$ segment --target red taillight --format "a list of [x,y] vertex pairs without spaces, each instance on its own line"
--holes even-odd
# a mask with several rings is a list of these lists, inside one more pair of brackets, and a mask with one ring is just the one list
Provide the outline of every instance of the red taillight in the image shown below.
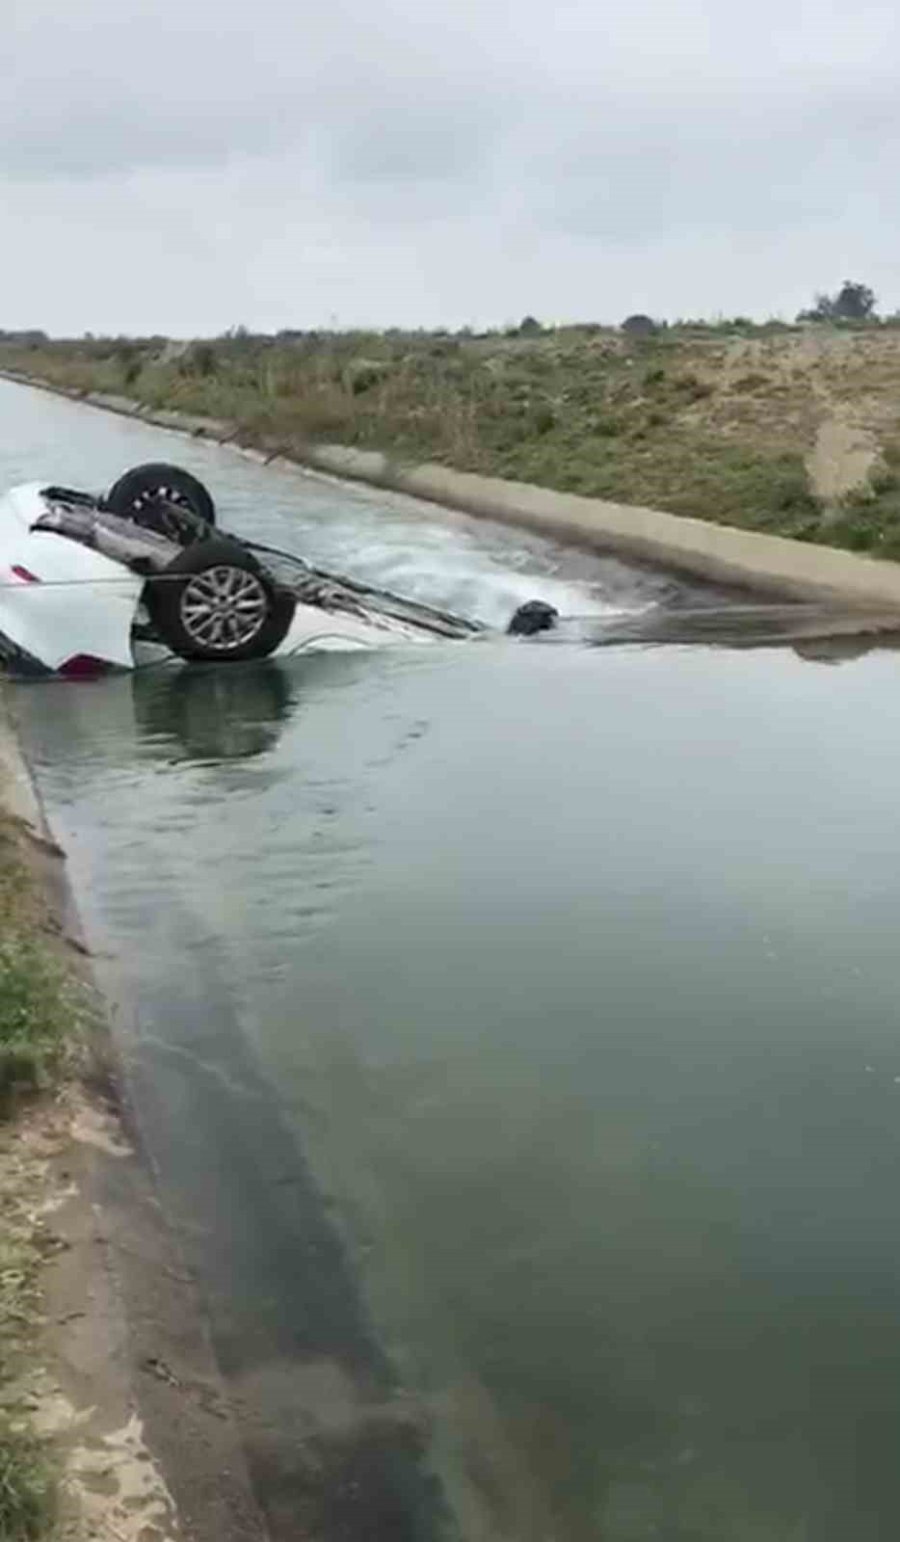
[[104,661],[90,655],[79,654],[71,657],[60,666],[58,673],[66,678],[83,680],[90,679],[95,679],[107,672],[109,665]]
[[21,565],[16,564],[12,566],[11,572],[23,582],[32,583],[39,583],[40,579],[28,569]]

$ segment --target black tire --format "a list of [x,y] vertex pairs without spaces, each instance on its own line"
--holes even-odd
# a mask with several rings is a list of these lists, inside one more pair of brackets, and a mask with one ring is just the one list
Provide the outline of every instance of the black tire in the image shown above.
[[145,592],[147,606],[160,638],[177,655],[190,661],[235,662],[264,658],[273,652],[285,637],[294,616],[296,597],[274,585],[254,556],[240,542],[224,537],[212,537],[185,548],[157,578],[149,580]]
[[216,511],[212,497],[204,485],[190,473],[178,467],[164,463],[149,463],[132,469],[117,480],[104,500],[104,507],[114,514],[156,531],[184,545],[204,537],[209,527],[215,525]]

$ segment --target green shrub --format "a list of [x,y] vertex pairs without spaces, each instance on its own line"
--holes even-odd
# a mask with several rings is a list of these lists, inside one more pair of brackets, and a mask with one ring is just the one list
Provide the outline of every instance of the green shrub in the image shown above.
[[47,1536],[55,1511],[54,1484],[43,1444],[0,1409],[0,1539],[4,1542],[37,1542]]
[[673,379],[672,385],[677,394],[689,402],[693,402],[705,399],[713,395],[713,389],[712,385],[696,376],[693,372],[687,372]]
[[23,1085],[34,1087],[40,1085],[58,1062],[73,1015],[72,1007],[66,1000],[67,991],[60,971],[42,946],[19,935],[0,935],[0,1105],[16,1086]]
[[752,393],[765,387],[769,382],[764,374],[752,371],[737,378],[731,382],[731,390],[740,392]]

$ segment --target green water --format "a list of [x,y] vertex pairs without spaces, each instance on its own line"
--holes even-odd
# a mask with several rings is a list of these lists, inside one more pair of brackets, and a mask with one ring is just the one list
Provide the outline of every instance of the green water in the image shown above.
[[[230,1038],[217,1039],[215,1000],[224,998],[336,1211],[382,1343],[433,1422],[432,1452],[464,1536],[628,1539],[883,1539],[900,1518],[897,1180],[900,1146],[896,923],[900,909],[895,802],[900,736],[895,659],[879,655],[832,671],[777,653],[543,651],[494,647],[480,652],[315,661],[260,681],[255,720],[244,695],[234,724],[210,674],[182,695],[167,675],[76,692],[55,686],[21,695],[43,789],[92,913],[143,1003],[145,1032],[227,1075]],[[205,970],[217,994],[195,1047]]]
[[[301,1434],[328,1400],[309,1370],[325,1356],[412,1403],[432,1500],[394,1483],[397,1521],[334,1521],[328,1536],[458,1536],[469,1542],[884,1542],[900,1533],[900,1012],[900,815],[900,663],[885,653],[830,668],[779,650],[541,648],[496,644],[294,662],[243,671],[166,671],[84,687],[19,689],[21,723],[97,947],[113,956],[125,1010],[118,1030],[142,1100],[161,1181],[189,1238],[233,1386]],[[304,1290],[329,1242],[307,1247],[311,1210],[292,1196],[302,1154],[342,1258],[314,1297]],[[277,1536],[292,1537],[303,1473],[290,1468]]]

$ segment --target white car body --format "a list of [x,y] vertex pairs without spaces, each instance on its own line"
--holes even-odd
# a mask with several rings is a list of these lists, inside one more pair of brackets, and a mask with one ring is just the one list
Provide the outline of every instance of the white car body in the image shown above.
[[32,526],[47,508],[40,484],[28,484],[13,489],[0,502],[0,635],[9,645],[56,673],[77,659],[94,659],[119,667],[133,667],[134,660],[131,632],[144,581],[116,561],[51,531],[34,531]]
[[301,603],[297,605],[288,633],[276,651],[275,657],[309,651],[355,651],[398,642],[421,642],[426,634],[421,629],[392,616],[371,612],[365,615],[356,615]]
[[[112,557],[57,532],[34,527],[54,506],[44,484],[32,483],[14,488],[0,500],[0,653],[54,673],[78,674],[94,665],[133,669],[143,646],[133,635],[146,579]],[[414,602],[409,605],[410,617],[387,613],[376,604],[366,604],[366,591],[336,578],[331,601],[327,580],[315,603],[305,603],[301,593],[288,632],[276,650],[278,656],[314,650],[357,650],[394,642],[419,641],[434,634],[434,629],[416,623]]]

